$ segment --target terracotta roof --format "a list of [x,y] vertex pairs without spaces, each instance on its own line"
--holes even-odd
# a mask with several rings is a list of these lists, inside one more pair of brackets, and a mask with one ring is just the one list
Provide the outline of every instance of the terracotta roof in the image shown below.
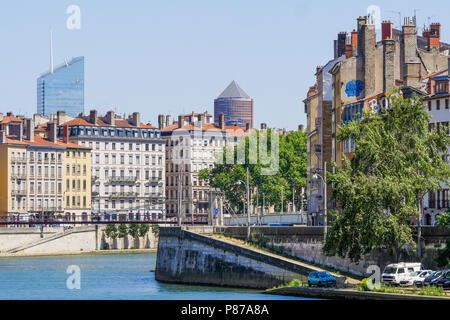
[[78,125],[93,126],[93,124],[88,122],[85,120],[81,118],[76,118],[74,119],[69,121],[62,124],[64,126],[74,126]]
[[[72,126],[81,125],[90,126],[94,126],[94,124],[82,118],[79,117],[72,120],[62,124],[64,126]],[[115,119],[115,126],[118,127],[135,127],[126,120],[119,119]],[[112,126],[100,119],[97,119],[96,125],[99,126]],[[156,128],[150,124],[146,124],[140,123],[140,128]]]
[[54,143],[48,140],[43,138],[39,135],[35,135],[34,140],[35,141],[30,141],[26,139],[23,139],[23,141],[19,141],[16,136],[12,135],[8,135],[6,139],[6,143],[15,144],[25,145],[36,146],[60,147],[76,148],[81,149],[85,149],[90,150],[91,148],[79,145],[72,143],[65,143],[61,140],[58,140]]
[[4,116],[2,120],[1,119],[0,124],[6,124],[10,122],[22,122],[22,120],[13,116]]
[[432,73],[429,74],[422,77],[422,80],[432,77],[438,74],[442,73],[449,70],[447,69],[449,68],[445,68],[445,69]]
[[198,130],[204,131],[227,132],[231,135],[234,136],[242,136],[250,133],[244,131],[246,130],[238,126],[225,126],[225,127],[224,131],[214,124],[204,124],[203,128],[197,127],[191,124],[188,124],[181,128],[178,128],[178,122],[174,122],[173,124],[162,129],[161,132],[174,132]]

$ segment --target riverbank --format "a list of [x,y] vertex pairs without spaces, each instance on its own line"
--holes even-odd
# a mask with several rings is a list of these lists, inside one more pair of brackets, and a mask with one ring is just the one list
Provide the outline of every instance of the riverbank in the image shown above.
[[405,294],[384,293],[378,292],[359,291],[351,289],[320,288],[305,287],[284,287],[265,291],[264,294],[293,296],[337,300],[427,300],[446,301],[450,301],[450,297],[432,296]]
[[4,253],[0,254],[0,258],[23,257],[32,257],[55,256],[65,256],[88,255],[100,255],[123,254],[135,254],[156,253],[158,249],[117,249],[115,250],[94,250],[90,251],[70,252],[66,252],[44,253],[26,253],[28,254],[18,253],[12,254]]

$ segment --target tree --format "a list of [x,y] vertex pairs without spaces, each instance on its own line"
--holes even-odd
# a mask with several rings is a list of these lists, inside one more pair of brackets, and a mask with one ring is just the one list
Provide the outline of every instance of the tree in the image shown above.
[[[446,239],[446,247],[442,249],[438,249],[437,256],[435,260],[440,268],[444,268],[445,267],[450,266],[450,239]],[[447,211],[439,214],[436,218],[437,222],[437,226],[450,229],[450,209],[447,210]]]
[[131,224],[128,229],[128,234],[132,236],[133,238],[137,238],[139,235],[139,225],[137,224]]
[[105,230],[105,233],[108,238],[112,239],[116,239],[118,235],[116,225],[114,224],[108,224]]
[[125,238],[128,234],[128,229],[126,225],[124,224],[120,224],[118,230],[118,234],[119,238]]
[[334,211],[330,214],[333,219],[323,250],[326,255],[348,257],[354,262],[358,262],[362,256],[376,248],[388,248],[397,260],[399,249],[405,246],[415,246],[410,225],[421,218],[421,202],[425,193],[438,189],[440,182],[447,182],[450,176],[449,164],[443,161],[441,154],[447,151],[449,140],[446,132],[429,131],[428,126],[430,117],[419,98],[405,99],[393,94],[390,104],[390,109],[382,108],[381,113],[371,114],[365,113],[363,118],[341,126],[338,135],[340,141],[354,139],[356,146],[352,160],[344,158],[342,168],[333,163],[336,173],[327,175],[328,182],[333,185],[332,196],[337,202],[341,212]]
[[147,235],[146,234],[149,232],[150,226],[149,228],[148,224],[139,224],[139,226],[138,233],[139,237],[143,237]]
[[[222,191],[229,206],[242,213],[246,199],[246,169],[249,168],[249,184],[252,195],[251,202],[255,205],[262,206],[264,196],[265,206],[275,205],[275,210],[281,210],[281,194],[283,191],[283,208],[285,209],[288,202],[292,200],[293,191],[296,195],[300,195],[302,187],[306,186],[306,158],[307,140],[306,133],[298,131],[278,136],[279,142],[279,153],[271,155],[272,134],[271,129],[267,131],[267,143],[268,157],[279,157],[279,168],[273,175],[263,175],[261,169],[268,167],[261,159],[259,151],[259,144],[261,140],[262,133],[258,131],[251,132],[256,138],[258,147],[256,152],[249,152],[249,142],[250,138],[248,136],[243,139],[232,149],[224,149],[223,153],[218,157],[222,157],[221,163],[216,163],[212,170],[204,169],[199,172],[199,178],[208,182],[213,188],[218,188]],[[236,155],[239,148],[244,148],[245,152],[245,160],[243,164],[238,163]],[[227,154],[234,151],[234,164],[226,164]],[[253,164],[249,164],[251,158],[253,158]],[[255,197],[257,191],[260,197]]]

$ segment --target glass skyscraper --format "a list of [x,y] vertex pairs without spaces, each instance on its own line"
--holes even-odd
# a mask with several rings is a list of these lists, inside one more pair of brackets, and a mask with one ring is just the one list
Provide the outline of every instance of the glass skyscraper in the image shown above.
[[84,112],[84,57],[78,57],[57,67],[51,72],[46,73],[40,76],[37,80],[37,113],[47,116],[60,110],[65,111],[68,115],[77,117],[79,113]]
[[228,125],[238,126],[245,129],[247,122],[253,129],[253,100],[241,89],[234,79],[230,84],[214,102],[214,120],[217,124],[219,120],[219,113],[223,113],[225,122]]

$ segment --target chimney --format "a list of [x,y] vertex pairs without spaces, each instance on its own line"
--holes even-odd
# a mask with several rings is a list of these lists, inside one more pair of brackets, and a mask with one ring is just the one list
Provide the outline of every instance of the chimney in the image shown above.
[[0,144],[3,143],[7,142],[6,141],[6,134],[5,130],[0,130]]
[[204,128],[205,120],[205,113],[204,115],[203,113],[199,115],[200,124],[201,128]]
[[439,50],[440,48],[440,41],[441,27],[440,23],[432,23],[430,26],[428,37],[428,48],[430,51],[434,49],[435,50]]
[[393,37],[393,23],[390,21],[383,21],[382,24],[382,41],[386,40],[387,39],[392,39]]
[[304,128],[304,125],[302,124],[301,123],[298,127],[298,131],[303,132]]
[[246,125],[246,131],[249,131],[250,129],[250,123],[247,122]]
[[139,112],[134,112],[133,115],[132,113],[131,124],[137,127],[141,126],[140,125],[140,114]]
[[337,46],[335,58],[337,58],[345,54],[346,54],[346,46],[347,32],[339,32],[337,38],[337,43],[336,41]]
[[170,115],[166,115],[166,125],[165,126],[167,127],[171,125],[172,124],[171,121],[171,116]]
[[4,120],[3,119],[3,113],[0,113],[0,121]]
[[57,139],[57,125],[56,123],[52,121],[47,124],[47,137],[51,142],[56,143]]
[[57,124],[59,125],[63,123],[65,119],[64,119],[66,115],[65,111],[60,110],[58,111],[57,112]]
[[[362,63],[362,67],[364,83],[364,90],[365,98],[375,93],[375,66],[376,62],[375,55],[376,51],[375,42],[375,26],[372,24],[365,24],[361,26],[360,31],[358,35],[358,56],[360,56]],[[358,22],[360,21],[358,18]]]
[[97,114],[97,110],[92,110],[90,111],[89,122],[90,122],[94,124],[95,126],[97,123],[98,118]]
[[66,124],[66,126],[63,126],[63,141],[64,143],[68,143],[69,141],[69,128]]
[[180,128],[184,127],[184,115],[179,115],[178,118],[178,128]]
[[106,122],[112,126],[115,126],[115,115],[114,111],[108,111],[106,115]]
[[353,57],[357,56],[358,44],[358,32],[355,30],[353,30],[351,34],[351,56]]
[[416,52],[417,48],[417,36],[416,29],[415,18],[406,17],[404,20],[404,25],[402,26],[402,30],[403,40],[402,47],[403,55],[402,53],[404,63],[413,62],[417,61],[417,56]]
[[395,83],[395,41],[391,38],[387,38],[383,40],[383,92],[386,93],[391,91]]
[[8,128],[6,134],[7,135],[13,135],[17,136],[19,141],[23,141],[23,122],[18,123],[14,123],[10,122],[6,127]]
[[265,123],[261,123],[261,127],[260,125],[261,129],[262,130],[266,130],[267,128],[267,124]]
[[225,128],[225,122],[224,115],[221,111],[221,113],[219,113],[219,128],[222,130],[226,129]]
[[158,126],[159,130],[162,130],[164,127],[164,115],[160,114],[159,116],[158,114]]
[[26,126],[26,135],[29,141],[32,142],[34,141],[34,120],[30,118],[28,118],[25,120]]
[[11,117],[12,116],[13,116],[12,112],[7,112],[7,116]]

